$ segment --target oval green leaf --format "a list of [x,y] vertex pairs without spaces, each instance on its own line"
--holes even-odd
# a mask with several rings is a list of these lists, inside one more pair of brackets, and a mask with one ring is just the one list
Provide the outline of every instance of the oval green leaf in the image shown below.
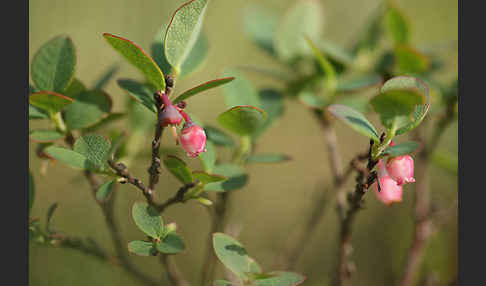
[[73,150],[78,153],[83,155],[92,163],[96,166],[102,166],[105,164],[109,154],[111,144],[104,136],[96,134],[87,134],[89,135],[84,135],[77,139],[74,145]]
[[263,153],[261,154],[250,155],[247,160],[247,163],[278,163],[288,161],[292,159],[288,155],[277,153]]
[[236,78],[232,77],[225,77],[227,78],[222,78],[209,81],[201,84],[195,87],[184,92],[176,98],[173,101],[174,104],[187,99],[197,94],[216,87],[220,86],[229,82],[230,82]]
[[133,253],[140,256],[152,256],[156,254],[157,252],[156,248],[154,247],[152,242],[149,242],[137,240],[136,241],[132,241],[128,243],[128,248],[129,252]]
[[38,89],[44,91],[64,92],[70,83],[74,76],[76,63],[76,58],[74,45],[69,37],[64,35],[62,36],[57,36],[42,46],[33,57],[31,68],[32,79]]
[[98,202],[104,202],[112,192],[114,188],[116,181],[114,180],[112,180],[105,183],[101,186],[98,189],[95,196]]
[[137,202],[133,205],[132,212],[132,217],[139,229],[149,236],[153,238],[161,238],[164,229],[163,225],[163,221],[161,217],[157,211],[146,202]]
[[213,143],[218,146],[234,146],[235,144],[231,136],[216,128],[211,126],[206,125],[204,128],[207,138],[207,140],[212,142]]
[[199,70],[204,64],[207,58],[208,52],[208,40],[205,34],[201,31],[197,40],[186,59],[184,61],[181,66],[181,70],[180,77],[182,78],[186,77],[195,72]]
[[390,5],[387,10],[385,14],[385,26],[395,44],[406,44],[409,40],[409,32],[408,23],[401,11],[394,7]]
[[97,168],[89,161],[87,157],[77,152],[68,149],[55,146],[49,146],[43,151],[48,155],[53,158],[71,167],[78,169],[92,170]]
[[273,40],[277,26],[278,18],[278,14],[271,10],[265,8],[258,4],[254,4],[252,3],[245,11],[244,25],[246,34],[260,47],[268,52],[272,55],[276,54],[273,44]]
[[151,111],[157,114],[157,108],[154,100],[153,95],[155,91],[150,88],[150,86],[142,84],[136,81],[129,79],[121,79],[117,81],[117,82],[120,87],[129,93],[129,95],[133,96],[137,101],[141,103]]
[[232,107],[242,105],[250,105],[258,107],[261,107],[261,103],[257,91],[252,82],[247,79],[243,74],[234,69],[225,69],[223,75],[226,77],[233,77],[236,79],[230,84],[223,86],[223,94],[225,98],[225,102],[228,107]]
[[251,261],[248,256],[247,252],[241,243],[229,236],[225,234],[221,233],[213,233],[213,247],[216,255],[223,265],[239,277],[242,278],[246,276],[246,273],[250,272],[250,265]]
[[187,184],[193,182],[192,172],[191,171],[187,164],[182,160],[175,156],[169,155],[164,158],[163,162],[166,168],[180,181],[184,184]]
[[194,171],[192,174],[194,178],[198,180],[202,183],[205,184],[217,182],[221,182],[227,180],[227,178],[223,176],[214,174],[210,174],[202,171]]
[[383,155],[388,155],[393,157],[395,156],[399,156],[408,154],[416,150],[420,145],[418,142],[416,142],[410,141],[412,142],[407,142],[398,144],[393,146],[389,146],[383,151]]
[[237,190],[245,186],[248,181],[248,175],[245,170],[241,167],[237,165],[229,164],[223,164],[215,166],[213,173],[218,174],[227,178],[227,180],[220,182],[210,183],[205,186],[204,190],[207,191],[221,192]]
[[53,142],[59,139],[63,138],[64,135],[62,133],[55,130],[33,130],[29,132],[29,137],[32,141],[40,143]]
[[216,159],[215,146],[214,146],[213,142],[208,140],[206,143],[206,152],[203,152],[199,154],[199,158],[203,166],[203,167],[206,172],[212,172],[213,169],[215,165]]
[[36,107],[29,104],[29,111],[28,109],[29,115],[29,120],[34,119],[48,119],[49,117],[47,113],[46,113],[42,110]]
[[208,0],[192,0],[184,4],[175,11],[169,24],[164,39],[164,48],[166,59],[176,71],[178,74],[181,70],[181,66],[188,56],[190,52],[195,45],[201,31],[204,17],[207,6]]
[[267,116],[264,110],[253,106],[236,106],[223,113],[218,116],[217,120],[220,125],[226,129],[235,133],[241,136],[251,135],[261,128],[265,122]]
[[137,45],[131,41],[118,36],[113,35],[108,33],[104,33],[103,36],[111,46],[125,58],[129,62],[143,73],[146,77],[154,86],[158,90],[165,91],[165,82],[164,75],[158,66],[150,56],[141,48]]
[[70,130],[84,129],[92,126],[98,123],[102,120],[107,117],[112,107],[112,101],[108,94],[100,90],[84,91],[76,97],[76,101],[74,103],[67,107],[64,113],[64,117],[66,125]]
[[182,252],[185,248],[185,246],[183,240],[176,234],[172,232],[170,232],[161,242],[157,243],[156,242],[156,247],[159,252],[166,254],[176,254]]
[[346,124],[354,130],[372,139],[377,142],[379,142],[379,136],[375,128],[364,116],[364,115],[350,107],[344,105],[334,104],[328,107],[327,110],[332,114],[343,121]]
[[283,115],[284,111],[284,102],[283,95],[277,90],[268,88],[260,90],[258,94],[260,99],[262,109],[266,112],[267,116],[267,120],[264,122],[263,126],[259,129],[255,135],[256,136],[262,135],[264,131],[273,124],[273,122]]
[[73,99],[70,98],[55,92],[45,91],[40,91],[42,92],[32,93],[29,97],[29,102],[30,104],[43,110],[52,115],[60,111],[72,103],[73,103]]
[[254,281],[254,285],[259,286],[295,286],[300,284],[305,281],[306,277],[297,273],[276,271],[277,272],[271,272],[267,274],[274,277],[259,279],[258,279]]

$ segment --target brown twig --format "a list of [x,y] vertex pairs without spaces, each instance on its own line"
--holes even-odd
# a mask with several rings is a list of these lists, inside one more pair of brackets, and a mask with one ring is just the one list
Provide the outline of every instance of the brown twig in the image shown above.
[[455,119],[455,106],[457,97],[454,100],[450,101],[446,107],[446,111],[436,124],[433,135],[428,143],[425,139],[425,122],[420,125],[416,130],[415,135],[417,140],[421,141],[424,147],[419,154],[416,161],[417,170],[416,173],[415,197],[414,202],[415,208],[414,212],[415,224],[413,235],[413,240],[408,252],[407,260],[405,264],[405,269],[402,277],[398,284],[401,286],[412,286],[419,269],[426,243],[432,232],[433,228],[432,219],[433,219],[430,202],[430,157],[432,153],[436,148],[444,132],[447,128]]
[[169,255],[163,254],[159,254],[160,261],[164,266],[166,268],[167,272],[168,279],[172,285],[177,286],[189,286],[189,284],[185,279],[182,274],[177,267],[177,266],[174,262],[172,257]]
[[135,186],[140,190],[141,190],[146,199],[148,203],[153,205],[154,204],[153,200],[152,195],[149,188],[148,188],[143,184],[141,180],[134,177],[129,173],[126,166],[122,163],[116,163],[112,160],[108,160],[108,163],[111,168],[116,172],[116,174],[126,179],[128,183],[129,183]]
[[156,205],[156,209],[157,209],[159,213],[161,213],[168,207],[172,205],[177,203],[181,203],[185,202],[184,197],[185,194],[189,189],[194,187],[196,185],[193,183],[188,183],[180,188],[174,196],[170,198],[162,204]]

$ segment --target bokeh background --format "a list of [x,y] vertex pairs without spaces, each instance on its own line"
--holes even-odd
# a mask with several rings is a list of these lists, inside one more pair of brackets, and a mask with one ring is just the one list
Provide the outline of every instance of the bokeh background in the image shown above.
[[[250,184],[233,194],[230,209],[230,221],[242,226],[239,239],[265,270],[269,270],[289,234],[302,222],[313,201],[312,193],[317,189],[324,189],[331,181],[327,155],[319,124],[306,107],[286,100],[286,113],[258,142],[258,151],[282,152],[291,156],[293,161],[277,165],[249,165]],[[140,74],[109,47],[101,36],[104,31],[127,37],[148,50],[161,26],[168,22],[172,13],[185,0],[29,0],[29,62],[40,45],[58,34],[70,34],[76,47],[77,59],[76,76],[89,86],[115,63],[121,66],[115,78],[124,77],[141,78]],[[406,185],[403,203],[387,207],[377,201],[373,193],[366,194],[366,208],[358,215],[355,225],[353,241],[355,251],[353,257],[358,269],[352,279],[353,285],[391,285],[401,274],[413,227],[412,215],[413,185]],[[50,166],[46,177],[39,175],[40,161],[35,155],[35,144],[31,142],[29,164],[36,183],[36,200],[31,216],[40,217],[43,223],[50,203],[60,202],[52,223],[55,228],[77,236],[91,236],[109,250],[113,249],[100,209],[93,200],[87,183],[79,172],[57,163]],[[218,77],[225,67],[249,64],[280,68],[279,64],[250,42],[243,32],[243,16],[249,3],[260,3],[282,13],[294,0],[212,0],[203,27],[209,39],[209,55],[205,67],[185,80],[178,81],[177,92],[185,90],[201,82]],[[75,251],[29,246],[29,268],[30,286],[70,285],[139,285],[137,281],[118,267],[103,263]],[[446,59],[446,66],[439,76],[447,80],[457,75],[457,45],[458,33],[457,0],[402,0],[396,1],[412,22],[412,44],[437,49],[446,46],[454,47],[441,50],[441,56]],[[198,283],[204,255],[209,224],[208,213],[200,204],[191,202],[170,207],[163,216],[165,221],[176,221],[186,244],[186,252],[175,257],[179,267],[190,281]],[[335,265],[338,228],[334,207],[329,207],[298,263],[296,271],[308,276],[305,285],[328,285]],[[344,46],[349,46],[378,2],[374,0],[322,0],[325,14],[325,38]],[[422,269],[423,273],[431,273],[444,283],[457,276],[457,214],[430,240]],[[116,212],[125,241],[143,238],[130,217],[132,203],[143,198],[132,186],[121,185],[118,191]],[[191,112],[204,122],[217,126],[216,115],[225,110],[220,89],[191,99]],[[453,203],[457,196],[457,178],[437,168],[432,168],[432,198],[442,204]],[[345,162],[367,147],[368,140],[337,122],[339,146]],[[165,199],[176,191],[180,184],[164,171],[157,191],[158,201]],[[143,271],[157,277],[163,276],[163,269],[156,258],[132,257]],[[440,144],[441,148],[457,154],[457,126],[455,122],[447,131]],[[115,112],[123,110],[126,95],[113,80],[105,89],[114,99]],[[150,158],[141,155],[132,164],[131,171],[145,180]],[[247,74],[257,87],[276,86],[275,82],[253,74]],[[187,159],[195,169],[200,168],[199,160]],[[45,127],[47,123],[32,122],[30,128]],[[122,121],[114,125],[124,131],[126,124]],[[148,150],[152,134],[148,133],[146,144]],[[173,141],[164,139],[164,145],[173,146]]]

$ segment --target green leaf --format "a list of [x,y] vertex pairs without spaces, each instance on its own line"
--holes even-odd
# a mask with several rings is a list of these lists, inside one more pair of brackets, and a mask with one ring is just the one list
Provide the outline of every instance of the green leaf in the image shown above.
[[377,74],[366,74],[368,75],[363,75],[346,79],[339,80],[337,86],[336,91],[343,93],[352,92],[356,92],[369,87],[376,86],[381,83],[382,78]]
[[64,92],[63,94],[68,97],[75,99],[83,92],[87,91],[87,89],[85,85],[79,80],[77,78],[73,78],[73,79],[70,84]]
[[204,190],[207,191],[221,192],[237,190],[245,186],[248,180],[248,175],[245,170],[241,167],[237,165],[229,164],[222,164],[216,166],[213,171],[213,173],[218,174],[222,176],[227,177],[227,180],[220,182],[210,183],[205,186]]
[[249,271],[250,273],[250,263],[251,261],[243,245],[231,237],[225,234],[221,233],[213,233],[213,247],[216,255],[223,265],[239,277],[244,278]]
[[68,129],[73,130],[82,129],[91,127],[107,117],[112,107],[112,102],[109,96],[104,92],[100,90],[93,90],[84,92],[78,95],[75,102],[66,108],[64,115],[65,122]]
[[222,85],[226,83],[230,82],[236,78],[232,77],[225,77],[227,78],[222,78],[209,81],[201,84],[195,87],[184,92],[176,98],[173,101],[174,104],[187,99],[197,94],[205,91]]
[[156,210],[145,202],[137,202],[133,205],[132,212],[132,217],[139,229],[149,236],[153,238],[161,238],[164,229],[163,225],[163,221],[157,210]]
[[205,34],[201,31],[197,40],[187,57],[182,64],[181,69],[180,77],[183,78],[197,71],[202,67],[205,62],[207,58],[208,52],[208,40]]
[[126,101],[129,124],[130,128],[136,133],[145,134],[154,129],[155,122],[157,122],[157,116],[154,112],[148,111],[146,107],[142,106],[139,102],[131,97],[127,97],[127,101]]
[[28,181],[29,192],[28,197],[29,195],[29,214],[31,209],[32,209],[35,197],[35,189],[34,180],[31,172],[29,168],[29,183]]
[[401,11],[394,7],[389,6],[385,14],[385,26],[393,41],[397,44],[406,44],[409,40],[409,32],[408,23]]
[[105,201],[112,192],[114,188],[116,181],[117,180],[112,180],[105,183],[97,189],[96,196],[97,201],[101,202]]
[[269,88],[267,89],[263,89],[259,91],[259,96],[261,104],[262,109],[267,113],[267,119],[264,123],[260,130],[258,130],[256,136],[261,135],[266,129],[272,125],[274,121],[283,115],[284,111],[284,102],[283,95],[279,91],[274,89]]
[[381,89],[380,94],[374,97],[370,102],[374,109],[379,115],[384,126],[390,128],[395,118],[398,122],[397,126],[398,130],[395,134],[399,135],[409,131],[417,126],[424,118],[429,108],[429,92],[428,88],[422,81],[417,78],[408,76],[399,76],[391,79],[386,82]]
[[83,155],[92,163],[96,166],[103,166],[108,158],[109,153],[111,144],[104,136],[96,134],[87,134],[89,135],[84,135],[77,139],[74,145],[73,150],[78,153]]
[[274,45],[277,53],[281,60],[290,61],[302,56],[309,56],[313,53],[304,39],[305,35],[313,39],[317,39],[320,38],[323,28],[324,20],[322,13],[322,8],[319,1],[315,0],[298,0],[287,12],[281,20],[277,27],[274,40]]
[[214,127],[206,125],[204,128],[207,138],[207,140],[215,144],[213,145],[222,146],[228,146],[230,147],[235,145],[233,139],[229,135],[218,129]]
[[33,130],[29,132],[29,137],[32,141],[41,143],[52,142],[53,142],[59,139],[63,138],[63,134],[55,130]]
[[306,278],[306,277],[296,273],[291,272],[287,272],[275,271],[277,272],[273,272],[267,273],[270,275],[275,276],[270,278],[258,279],[254,281],[254,285],[257,286],[293,286],[301,284]]
[[70,38],[64,35],[55,37],[41,47],[34,56],[31,65],[31,71],[32,79],[38,89],[44,91],[49,91],[62,93],[70,83],[74,76],[76,63],[76,58],[74,46]]
[[267,116],[264,110],[253,106],[236,106],[228,110],[218,116],[217,120],[220,125],[226,129],[235,133],[241,136],[246,136],[255,133],[258,129],[262,127],[265,122]]
[[258,273],[256,274],[262,273],[262,270],[260,266],[256,261],[256,260],[250,257],[249,256],[250,263],[249,268],[251,273]]
[[47,119],[49,118],[48,114],[43,111],[43,110],[29,104],[29,120],[34,119]]
[[97,168],[85,156],[77,152],[68,149],[55,146],[49,146],[43,151],[48,155],[53,158],[71,167],[79,169],[83,169],[92,170]]
[[334,90],[337,84],[336,73],[333,66],[332,65],[323,54],[312,41],[309,37],[305,36],[305,39],[311,48],[322,70],[324,71],[325,75],[326,84],[326,88],[332,91]]
[[276,54],[273,44],[273,40],[274,38],[278,20],[278,14],[271,10],[265,8],[258,4],[251,3],[247,8],[245,12],[244,25],[245,31],[247,35],[255,43],[260,47],[268,52],[272,55]]
[[369,19],[365,25],[363,31],[359,31],[356,44],[354,44],[352,50],[353,54],[357,54],[360,50],[370,51],[374,51],[378,45],[379,41],[383,36],[383,16],[384,12],[383,5],[379,5],[369,18]]
[[39,108],[47,112],[48,114],[53,115],[72,103],[74,101],[70,98],[54,92],[46,91],[40,91],[42,92],[32,93],[29,97],[29,103],[34,106]]
[[302,90],[298,95],[298,97],[299,101],[310,108],[321,109],[326,106],[328,102],[321,96],[316,95],[315,93],[307,90]]
[[107,33],[102,34],[107,41],[107,42],[128,61],[143,73],[146,77],[154,86],[158,90],[165,91],[165,82],[164,75],[158,66],[150,56],[141,48],[133,42],[123,38]]
[[231,282],[226,280],[215,280],[212,285],[213,286],[234,286],[236,285]]
[[215,165],[216,159],[215,147],[212,141],[207,141],[206,144],[206,152],[203,152],[198,155],[199,159],[200,159],[203,166],[204,170],[211,173]]
[[139,102],[141,103],[151,111],[157,114],[157,108],[154,100],[153,95],[155,91],[151,89],[148,85],[145,85],[133,80],[129,79],[121,79],[117,81],[117,82],[120,87],[125,90]]
[[46,230],[49,231],[50,231],[51,227],[50,229],[51,220],[54,214],[54,213],[58,206],[58,202],[51,204],[48,209],[46,223]]
[[219,182],[227,180],[227,178],[223,176],[219,175],[211,174],[201,171],[194,171],[192,174],[194,178],[198,180],[202,183],[205,184],[210,183]]
[[103,118],[99,121],[93,125],[84,129],[85,132],[93,132],[98,130],[113,122],[123,118],[125,117],[125,114],[123,113],[110,113],[105,117]]
[[224,73],[223,73],[225,77],[234,77],[235,79],[232,83],[224,86],[223,89],[223,94],[225,98],[225,102],[228,107],[232,107],[242,105],[250,105],[258,107],[261,107],[261,103],[257,91],[252,83],[241,73],[234,69],[225,69]]
[[341,95],[334,100],[334,103],[337,104],[345,105],[354,109],[362,113],[366,113],[370,112],[371,108],[368,97],[358,93],[358,94]]
[[379,136],[374,126],[365,118],[363,114],[347,106],[343,105],[335,104],[331,104],[327,109],[330,113],[337,117],[354,130],[372,139],[377,142],[379,142]]
[[408,46],[402,45],[397,45],[394,49],[395,58],[395,62],[397,73],[402,74],[418,74],[426,72],[430,67],[430,62],[428,58],[423,54],[416,50]]
[[393,146],[389,146],[384,150],[383,155],[395,156],[399,156],[408,154],[416,150],[420,145],[418,142],[416,142],[410,141],[412,142],[407,142],[398,144]]
[[173,15],[166,32],[164,40],[164,47],[166,58],[167,60],[176,71],[179,74],[181,70],[181,66],[188,56],[195,44],[200,34],[204,17],[207,6],[208,0],[193,0],[187,2],[177,9]]
[[316,44],[332,64],[337,74],[345,66],[353,64],[354,59],[353,55],[348,52],[343,48],[339,46],[334,43],[324,39],[320,39]]
[[278,153],[263,153],[261,154],[250,155],[247,160],[247,163],[278,163],[288,161],[292,159],[287,155]]
[[100,76],[96,81],[94,85],[94,89],[98,89],[99,90],[103,89],[119,70],[119,66],[117,65],[113,65]]
[[176,234],[172,232],[170,232],[161,242],[157,243],[156,242],[156,247],[159,252],[166,254],[176,254],[182,252],[185,248],[185,246],[183,240]]
[[193,182],[193,180],[192,173],[190,169],[184,161],[175,156],[170,155],[165,157],[163,162],[167,169],[180,181],[184,184],[187,184]]
[[128,248],[129,252],[133,253],[140,256],[151,256],[156,255],[157,251],[152,242],[149,242],[137,240],[136,241],[132,241],[128,243]]

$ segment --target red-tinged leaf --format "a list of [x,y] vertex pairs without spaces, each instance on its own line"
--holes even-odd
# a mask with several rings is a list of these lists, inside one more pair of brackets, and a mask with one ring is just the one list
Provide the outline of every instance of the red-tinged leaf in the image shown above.
[[222,85],[232,81],[236,78],[233,77],[224,77],[226,78],[222,78],[209,81],[201,84],[195,87],[184,92],[176,98],[173,102],[176,103],[187,99],[192,96],[205,91]]

